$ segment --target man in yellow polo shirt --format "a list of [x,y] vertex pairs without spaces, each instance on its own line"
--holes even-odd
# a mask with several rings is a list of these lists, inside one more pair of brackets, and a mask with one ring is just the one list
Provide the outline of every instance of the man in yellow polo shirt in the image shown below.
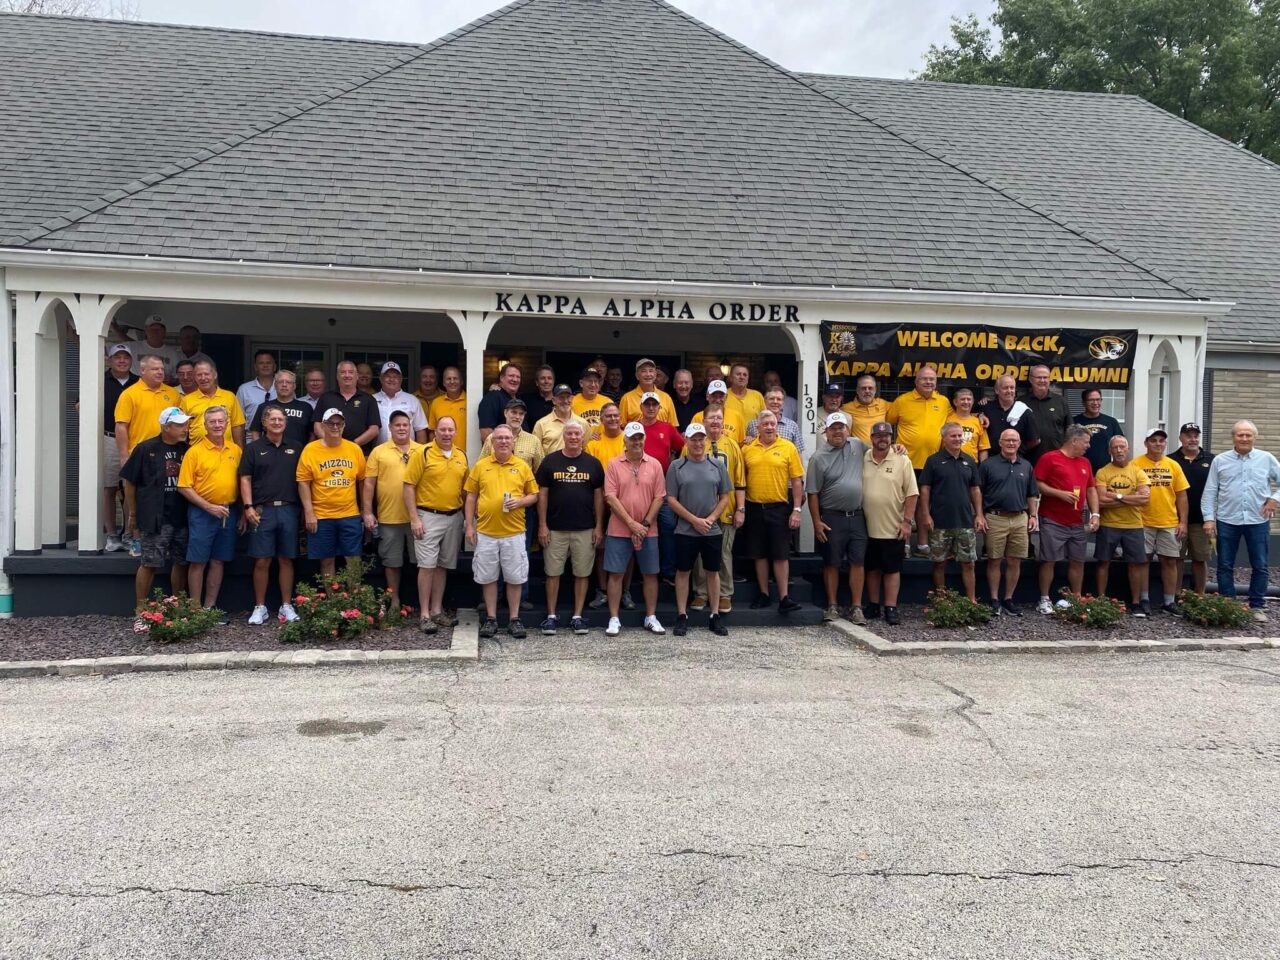
[[609,402],[609,398],[600,392],[602,384],[602,376],[594,367],[588,366],[582,371],[579,382],[581,392],[573,397],[572,410],[574,415],[588,426],[584,443],[589,443],[601,434],[601,410],[604,403]]
[[643,358],[637,362],[635,369],[638,386],[623,395],[620,402],[620,411],[624,423],[642,420],[643,416],[641,406],[643,395],[647,392],[652,392],[658,397],[660,406],[657,419],[673,425],[678,422],[673,401],[669,395],[657,386],[657,365],[652,359]]
[[730,371],[729,391],[725,399],[726,412],[735,412],[741,416],[744,425],[753,422],[766,407],[765,398],[761,392],[749,387],[750,369],[747,364],[739,362],[733,364]]
[[804,468],[795,445],[777,434],[777,416],[767,410],[757,416],[757,441],[741,449],[745,475],[745,521],[743,535],[746,541],[746,553],[754,560],[758,592],[749,607],[761,609],[770,605],[768,580],[770,564],[779,593],[779,613],[788,613],[799,608],[800,604],[789,596],[789,561],[791,532],[800,527],[804,498]]
[[179,398],[176,390],[164,383],[164,362],[162,358],[147,353],[140,361],[140,379],[124,390],[117,401],[114,413],[115,423],[115,439],[122,464],[127,461],[132,450],[140,443],[159,435],[161,431],[159,416],[165,410],[179,405]]
[[182,410],[192,417],[189,441],[193,445],[203,438],[204,432],[202,417],[205,410],[215,405],[225,407],[229,413],[229,426],[231,437],[236,444],[243,447],[245,440],[245,417],[234,394],[218,386],[216,365],[210,360],[200,360],[194,364],[194,373],[197,389],[181,398],[180,405]]
[[840,409],[851,417],[850,436],[860,440],[869,447],[871,426],[886,419],[890,404],[878,395],[878,386],[874,377],[868,374],[863,374],[857,378],[854,399],[842,405]]
[[[1187,491],[1190,485],[1180,465],[1166,456],[1167,434],[1161,427],[1147,431],[1145,439],[1146,454],[1133,459],[1133,464],[1149,477],[1151,498],[1143,509],[1145,548],[1149,559],[1160,558],[1163,593],[1162,609],[1165,613],[1177,615],[1176,597],[1182,581],[1181,548],[1186,537],[1189,506]],[[1143,600],[1149,598],[1149,563],[1144,565]]]
[[412,416],[409,411],[396,409],[388,415],[389,440],[374,447],[366,461],[362,518],[365,529],[377,535],[377,549],[391,595],[391,605],[398,609],[401,603],[400,590],[401,572],[412,541],[410,533],[410,515],[404,504],[404,479],[407,464],[419,454],[424,445],[413,441]]
[[952,400],[953,409],[944,422],[960,424],[963,431],[963,443],[961,452],[969,455],[977,464],[989,457],[991,445],[988,432],[979,418],[972,413],[975,400],[973,392],[970,388],[961,388],[954,391]]
[[713,408],[719,408],[722,412],[723,435],[728,437],[740,446],[747,441],[747,425],[750,421],[742,420],[741,403],[731,408],[726,400],[729,395],[726,383],[722,380],[713,380],[708,385],[706,395],[707,403],[705,408],[693,416],[692,422],[705,424],[706,413]]
[[538,487],[529,464],[513,454],[514,438],[511,428],[504,424],[494,429],[488,439],[492,443],[493,455],[482,458],[472,469],[464,485],[465,495],[464,515],[466,538],[474,547],[473,572],[475,581],[482,586],[487,617],[479,630],[481,638],[491,638],[497,634],[497,580],[500,572],[504,578],[509,611],[508,632],[514,638],[522,638],[527,634],[520,619],[521,587],[528,579],[525,510],[537,502]]
[[310,558],[319,560],[322,574],[330,577],[335,571],[337,556],[345,556],[349,565],[359,558],[364,543],[359,499],[363,492],[361,482],[366,474],[366,459],[359,445],[344,438],[345,416],[336,406],[324,410],[321,420],[322,437],[308,444],[299,458],[296,477],[307,533],[307,553]]
[[445,367],[441,377],[444,392],[433,399],[428,412],[429,440],[439,418],[449,416],[455,424],[454,444],[459,449],[466,451],[467,435],[467,396],[464,390],[461,372],[456,366]]
[[420,629],[426,634],[435,634],[440,626],[454,626],[457,620],[445,614],[442,606],[448,571],[456,568],[463,535],[464,486],[469,470],[466,454],[454,444],[456,427],[452,417],[444,416],[437,421],[434,439],[412,458],[405,471],[402,496],[409,516],[418,570],[418,587],[420,614]]
[[[937,371],[928,365],[920,367],[915,376],[915,387],[911,392],[901,395],[890,404],[885,420],[897,429],[897,442],[906,447],[918,484],[925,461],[941,447],[941,428],[953,410],[948,399],[937,392]],[[920,497],[916,509],[916,556],[928,557],[927,528],[923,512],[924,498]]]
[[224,563],[234,560],[239,516],[236,502],[238,495],[238,469],[242,451],[239,445],[226,439],[229,415],[225,407],[216,404],[203,411],[203,438],[190,447],[182,462],[178,480],[178,490],[188,501],[188,542],[187,551],[189,596],[206,607],[215,607],[223,577]]

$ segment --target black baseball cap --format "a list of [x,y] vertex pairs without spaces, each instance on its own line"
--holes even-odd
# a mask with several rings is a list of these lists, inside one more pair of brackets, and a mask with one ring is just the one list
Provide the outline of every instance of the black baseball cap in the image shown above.
[[517,409],[528,410],[525,401],[521,398],[517,396],[509,399],[505,405],[504,409]]
[[829,382],[824,389],[824,393],[830,395],[844,394],[844,388],[842,382]]
[[564,394],[573,395],[574,392],[568,384],[561,383],[555,385],[553,389],[553,396],[566,395]]
[[1200,425],[1194,422],[1187,422],[1182,425],[1179,430],[1179,434],[1186,433],[1201,433],[1202,431]]

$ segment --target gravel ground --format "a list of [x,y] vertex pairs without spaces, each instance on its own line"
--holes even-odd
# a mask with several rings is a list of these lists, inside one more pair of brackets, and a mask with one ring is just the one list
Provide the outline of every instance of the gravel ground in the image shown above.
[[[247,613],[234,616],[230,625],[216,628],[193,640],[176,643],[155,643],[145,634],[137,634],[132,630],[133,618],[104,616],[42,617],[0,620],[0,660],[60,660],[93,657],[229,651],[283,651],[300,649],[298,644],[281,644],[278,639],[280,625],[273,620],[262,626],[247,625]],[[401,649],[446,649],[451,643],[451,629],[443,628],[433,637],[418,632],[416,624],[408,627],[370,632],[359,641],[344,641],[334,644],[335,648],[378,650]]]
[[921,606],[901,606],[899,610],[902,622],[896,627],[887,626],[882,618],[868,621],[868,629],[889,641],[987,640],[1038,641],[1103,639],[1122,637],[1131,640],[1162,640],[1175,637],[1193,639],[1232,636],[1269,637],[1280,636],[1280,604],[1270,603],[1267,609],[1271,621],[1264,624],[1251,623],[1242,628],[1218,629],[1197,627],[1179,618],[1156,612],[1147,620],[1127,618],[1111,630],[1099,630],[1061,622],[1054,618],[1036,613],[1033,607],[1022,605],[1023,617],[1002,615],[977,628],[939,629],[925,622]]
[[[1238,586],[1248,584],[1251,574],[1250,567],[1235,567],[1235,581]],[[1280,586],[1280,564],[1272,563],[1268,569],[1269,585],[1274,586]],[[1210,579],[1216,579],[1216,569],[1209,567]]]

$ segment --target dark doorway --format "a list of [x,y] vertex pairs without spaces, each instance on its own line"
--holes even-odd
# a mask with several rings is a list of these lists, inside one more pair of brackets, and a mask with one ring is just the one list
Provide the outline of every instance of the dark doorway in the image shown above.
[[654,353],[638,354],[613,354],[603,351],[584,353],[563,352],[547,350],[546,361],[555,371],[558,382],[565,382],[577,390],[581,371],[598,356],[603,356],[610,366],[620,368],[622,372],[622,386],[624,391],[632,389],[636,385],[635,365],[638,360],[646,357],[653,360],[661,368],[665,369],[669,378],[681,365],[680,355]]

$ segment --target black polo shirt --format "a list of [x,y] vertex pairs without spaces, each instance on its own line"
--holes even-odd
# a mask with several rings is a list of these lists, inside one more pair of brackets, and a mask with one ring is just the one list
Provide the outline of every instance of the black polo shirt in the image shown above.
[[978,464],[967,454],[962,453],[956,458],[945,450],[941,450],[927,458],[919,480],[919,485],[930,487],[930,515],[937,529],[973,528],[975,517],[970,495],[970,489],[979,485]]
[[[526,425],[530,430],[541,419],[552,412],[554,408],[554,400],[542,398],[540,394],[535,393],[524,397],[526,405]],[[501,422],[505,423],[505,419]]]
[[1213,455],[1202,448],[1194,459],[1187,459],[1180,449],[1167,457],[1180,465],[1190,486],[1187,491],[1188,501],[1188,524],[1200,524],[1204,521],[1201,503]]
[[264,436],[247,444],[239,464],[238,475],[251,477],[252,503],[256,505],[277,500],[293,503],[299,502],[299,498],[296,474],[298,461],[305,444],[294,442],[286,435],[278,446]]
[[693,420],[695,415],[704,411],[707,405],[706,397],[694,391],[690,395],[690,399],[683,403],[673,391],[671,396],[677,419],[677,426],[682,433]]
[[1038,498],[1040,494],[1034,475],[1034,469],[1028,460],[1020,456],[1011,462],[1002,455],[989,457],[979,465],[978,471],[984,509],[1005,512],[1020,512],[1028,509],[1028,498]]
[[114,436],[116,420],[115,415],[116,405],[123,391],[140,379],[137,375],[130,373],[122,384],[111,371],[106,371],[105,378],[104,427],[105,434]]
[[251,433],[265,434],[262,424],[263,415],[268,407],[278,407],[284,410],[286,421],[284,436],[287,440],[304,445],[314,439],[313,425],[314,411],[309,403],[296,399],[287,403],[276,400],[270,400],[258,405],[249,428]]
[[187,526],[187,500],[180,493],[177,486],[183,459],[189,447],[187,443],[166,444],[160,435],[137,444],[120,471],[121,477],[135,487],[136,521],[140,533],[157,534],[165,523],[181,530]]
[[[480,428],[491,430],[506,423],[504,412],[507,403],[514,397],[502,389],[486,391],[477,408],[478,424]],[[526,425],[531,426],[537,421],[526,419]]]
[[[1008,420],[1009,411],[1003,410],[998,400],[993,400],[974,410],[975,414],[984,414],[989,420],[988,433],[992,457],[997,456],[1000,449],[999,438],[1001,433],[1010,427]],[[1032,410],[1028,407],[1013,428],[1018,431],[1022,439],[1020,452],[1026,457],[1028,450],[1028,444],[1040,438]]]
[[[325,411],[331,408],[336,408],[344,412],[345,422],[343,438],[353,441],[370,427],[381,427],[381,417],[377,403],[373,396],[357,390],[350,399],[344,398],[340,392],[328,391],[321,395],[313,412],[313,423],[322,423]],[[366,456],[378,441],[376,434],[372,440],[361,446]]]
[[[1065,441],[1065,432],[1071,421],[1066,399],[1062,395],[1051,392],[1044,399],[1037,399],[1029,392],[1020,399],[1029,407],[1034,420],[1034,427],[1041,443],[1031,450],[1028,459],[1033,464],[1043,452],[1052,449],[1059,449]],[[998,449],[998,445],[994,445],[993,449]]]

